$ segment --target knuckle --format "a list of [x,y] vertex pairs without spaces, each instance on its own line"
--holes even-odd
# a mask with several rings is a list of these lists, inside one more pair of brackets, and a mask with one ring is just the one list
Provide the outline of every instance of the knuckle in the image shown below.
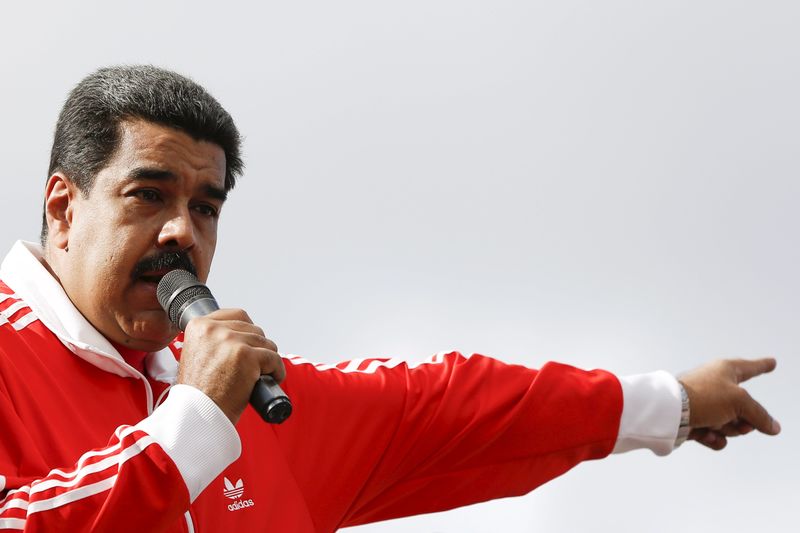
[[252,324],[252,321],[246,311],[242,309],[236,309],[236,314],[235,312],[236,319]]
[[732,392],[732,399],[734,415],[738,417],[742,416],[750,410],[751,399],[748,393],[740,388]]
[[228,328],[223,328],[219,330],[217,338],[222,342],[227,343],[234,343],[237,336],[235,332]]
[[277,355],[273,351],[267,350],[265,354],[264,363],[270,370],[274,370],[278,367],[279,363]]
[[719,358],[713,360],[708,364],[706,368],[713,374],[718,375],[723,375],[727,374],[730,370],[729,364],[728,360]]
[[246,358],[250,351],[250,347],[243,343],[239,342],[234,342],[236,343],[231,343],[232,348],[231,352],[236,358],[240,360]]
[[750,395],[748,391],[741,387],[737,387],[735,393],[735,399],[742,404],[749,404],[753,402],[752,396]]
[[273,372],[284,372],[285,370],[284,364],[282,358],[278,354],[273,351],[269,351],[267,355],[267,360],[266,362],[269,368]]

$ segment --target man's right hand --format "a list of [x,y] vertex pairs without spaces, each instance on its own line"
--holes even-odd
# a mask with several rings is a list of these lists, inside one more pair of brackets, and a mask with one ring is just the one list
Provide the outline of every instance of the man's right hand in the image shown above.
[[714,450],[722,450],[727,444],[727,437],[747,434],[754,429],[769,435],[777,435],[781,429],[780,425],[739,383],[764,373],[771,372],[776,366],[776,361],[773,357],[755,360],[719,360],[706,364],[679,377],[689,397],[691,431],[688,437]]
[[186,327],[177,381],[197,388],[214,401],[235,425],[248,402],[254,386],[260,376],[269,374],[279,383],[285,378],[285,369],[275,343],[265,337],[264,331],[253,323],[245,311],[237,309],[221,309],[205,316],[192,319]]

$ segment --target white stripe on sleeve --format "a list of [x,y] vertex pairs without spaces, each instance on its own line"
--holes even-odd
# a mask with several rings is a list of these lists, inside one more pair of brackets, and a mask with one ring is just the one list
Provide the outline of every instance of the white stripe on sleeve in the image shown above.
[[28,509],[28,515],[38,512],[47,511],[108,490],[114,486],[118,476],[115,475],[101,481],[75,489],[48,499],[35,501],[30,503]]

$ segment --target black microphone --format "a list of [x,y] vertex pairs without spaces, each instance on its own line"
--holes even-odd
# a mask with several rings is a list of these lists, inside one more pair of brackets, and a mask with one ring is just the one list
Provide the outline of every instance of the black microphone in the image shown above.
[[[220,309],[209,288],[187,271],[178,269],[168,272],[159,282],[157,288],[157,297],[160,304],[167,313],[170,321],[183,332],[191,319],[203,316]],[[293,410],[290,400],[271,376],[267,375],[262,375],[255,385],[250,398],[250,403],[264,420],[269,423],[280,424],[288,418]]]

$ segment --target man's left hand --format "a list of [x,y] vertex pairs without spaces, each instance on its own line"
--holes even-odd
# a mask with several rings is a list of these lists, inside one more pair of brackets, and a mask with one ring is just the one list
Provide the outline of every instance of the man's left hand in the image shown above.
[[777,435],[781,429],[780,424],[739,384],[749,379],[771,371],[776,367],[776,361],[773,357],[755,360],[720,360],[709,363],[689,372],[678,379],[686,389],[689,398],[691,431],[687,437],[715,450],[722,450],[727,444],[727,438],[746,434],[756,429],[764,434]]

